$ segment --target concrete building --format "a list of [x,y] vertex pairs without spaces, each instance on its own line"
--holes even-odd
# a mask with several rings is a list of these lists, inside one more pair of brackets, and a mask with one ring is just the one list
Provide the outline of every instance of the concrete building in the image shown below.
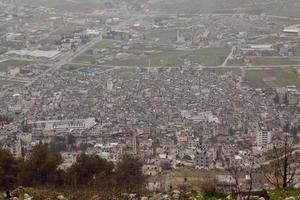
[[214,166],[214,162],[216,159],[217,154],[215,150],[213,149],[208,149],[210,150],[200,151],[196,152],[195,157],[196,164],[198,168],[203,169],[208,169],[213,167]]
[[283,31],[283,33],[287,36],[300,36],[300,25],[293,25],[291,26],[285,27]]
[[22,156],[22,147],[21,140],[19,139],[17,140],[13,143],[8,145],[4,145],[3,148],[8,150],[13,156],[17,158],[21,158]]
[[155,176],[157,175],[162,171],[161,167],[154,164],[147,164],[143,166],[142,170],[144,175],[151,176]]
[[272,133],[268,131],[259,131],[258,133],[257,131],[256,140],[257,147],[262,148],[268,147],[266,146],[271,143]]
[[300,68],[297,68],[297,74],[300,75]]
[[39,129],[51,130],[55,130],[57,131],[62,130],[66,130],[70,129],[77,130],[89,129],[96,125],[95,118],[86,118],[88,119],[83,119],[65,120],[56,120],[42,121],[38,121],[34,122],[33,126]]
[[300,92],[298,90],[296,86],[287,86],[287,96],[289,105],[297,105],[299,101],[300,97]]

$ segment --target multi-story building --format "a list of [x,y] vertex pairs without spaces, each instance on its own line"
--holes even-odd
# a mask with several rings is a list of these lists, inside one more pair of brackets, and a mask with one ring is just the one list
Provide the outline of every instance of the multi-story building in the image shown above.
[[259,131],[258,133],[257,131],[256,137],[256,141],[257,147],[261,148],[265,148],[271,143],[272,133],[268,131]]
[[78,129],[77,130],[89,129],[96,125],[96,123],[95,118],[86,118],[88,119],[83,119],[65,120],[56,120],[42,121],[38,121],[34,122],[33,126],[36,128],[40,129],[51,130],[56,130],[56,131],[72,129],[74,130]]
[[204,169],[208,169],[213,167],[216,159],[217,153],[215,149],[208,149],[210,150],[198,151],[196,152],[195,156],[195,160],[197,168]]

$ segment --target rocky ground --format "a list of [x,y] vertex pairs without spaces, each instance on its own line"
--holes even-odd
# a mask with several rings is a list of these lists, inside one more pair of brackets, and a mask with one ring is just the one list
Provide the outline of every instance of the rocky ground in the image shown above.
[[[178,191],[174,193],[168,195],[164,194],[156,194],[151,197],[147,197],[137,198],[133,195],[126,195],[122,197],[117,198],[109,198],[105,195],[101,195],[101,192],[93,190],[71,190],[55,191],[51,189],[45,189],[27,188],[19,187],[11,192],[11,196],[10,200],[106,200],[110,199],[119,200],[117,199],[124,200],[159,200],[175,200],[177,199],[184,200],[233,200],[233,198],[229,195],[223,197],[217,196],[208,196],[203,194],[205,193],[195,191],[191,192],[187,192],[186,194],[182,195],[183,193]],[[272,190],[268,191],[269,197],[270,195],[270,200],[300,200],[300,189],[288,189],[284,190]],[[5,193],[1,191],[0,200],[8,199]],[[266,200],[262,197],[254,197],[254,196],[249,199],[253,200]],[[246,200],[249,198],[245,197],[240,199],[241,200],[245,199]]]

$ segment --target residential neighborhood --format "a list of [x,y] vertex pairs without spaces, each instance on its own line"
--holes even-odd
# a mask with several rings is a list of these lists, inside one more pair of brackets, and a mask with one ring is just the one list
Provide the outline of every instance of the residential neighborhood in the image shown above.
[[[66,169],[76,162],[76,158],[82,153],[99,156],[116,164],[126,155],[139,158],[143,164],[142,173],[147,176],[147,190],[154,192],[160,192],[187,186],[192,188],[204,173],[214,172],[214,179],[218,187],[230,188],[236,185],[233,174],[229,173],[229,167],[236,167],[261,169],[275,159],[269,156],[276,149],[288,144],[293,148],[292,154],[299,154],[300,121],[300,18],[283,18],[266,13],[256,14],[243,13],[238,10],[234,13],[175,13],[161,13],[152,10],[148,0],[134,6],[123,0],[117,8],[113,3],[112,8],[88,13],[69,11],[23,3],[17,4],[12,1],[0,1],[0,45],[0,147],[9,150],[15,157],[25,159],[29,158],[35,146],[41,143],[47,143],[52,151],[61,153],[64,162],[58,168]],[[266,178],[251,179],[251,187],[258,189],[273,187]],[[292,185],[300,188],[299,170]],[[185,170],[193,171],[193,175],[185,174]],[[249,176],[243,179],[246,188]]]

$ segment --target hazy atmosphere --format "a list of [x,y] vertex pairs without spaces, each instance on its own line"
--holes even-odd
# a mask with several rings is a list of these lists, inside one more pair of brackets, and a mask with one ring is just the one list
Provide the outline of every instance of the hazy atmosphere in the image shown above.
[[228,200],[300,200],[300,11],[300,0],[0,0],[0,200]]

